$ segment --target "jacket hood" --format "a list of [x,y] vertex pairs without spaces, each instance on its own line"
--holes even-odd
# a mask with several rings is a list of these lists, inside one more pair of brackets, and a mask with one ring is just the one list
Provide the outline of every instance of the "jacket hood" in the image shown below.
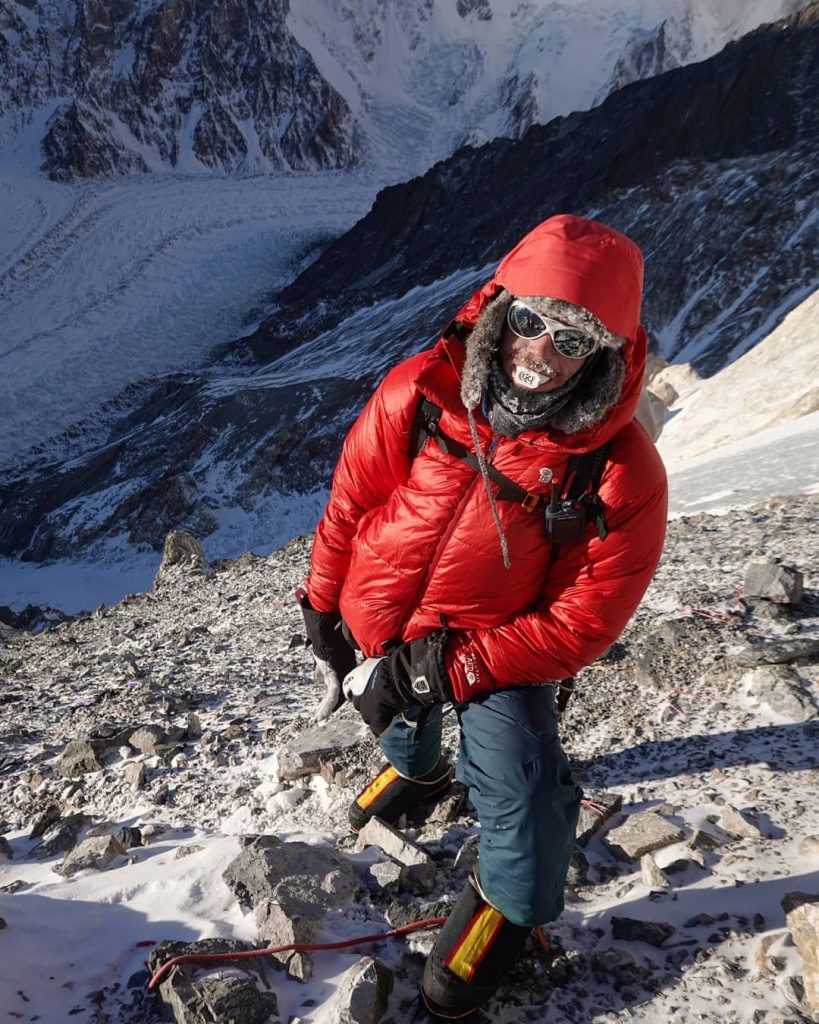
[[[642,387],[646,354],[646,335],[640,324],[644,261],[639,247],[626,236],[598,222],[569,215],[557,215],[546,220],[529,232],[500,263],[495,274],[462,308],[455,318],[472,330],[467,340],[461,383],[461,399],[468,410],[479,405],[490,361],[502,335],[506,311],[512,296],[544,299],[537,308],[564,310],[564,319],[576,321],[585,311],[584,325],[597,338],[603,351],[591,388],[583,387],[583,397],[553,421],[548,431],[550,441],[570,451],[583,451],[600,446],[632,419]],[[520,434],[521,440],[537,440],[538,432]]]

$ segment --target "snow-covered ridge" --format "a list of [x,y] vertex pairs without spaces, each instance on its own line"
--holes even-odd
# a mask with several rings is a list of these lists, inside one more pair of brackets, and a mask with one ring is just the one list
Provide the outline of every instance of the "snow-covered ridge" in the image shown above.
[[582,5],[495,0],[363,0],[308,0],[290,5],[284,0],[208,0],[193,18],[179,0],[146,1],[118,12],[102,0],[38,0],[29,7],[14,0],[0,0],[0,111],[0,143],[24,153],[42,144],[51,174],[85,176],[167,170],[195,172],[209,168],[232,172],[338,167],[364,161],[396,177],[417,175],[464,143],[479,144],[499,136],[518,138],[533,124],[591,106],[627,82],[708,57],[749,30],[794,11],[801,0],[724,0],[718,6],[702,0],[654,0],[650,2],[590,0]]

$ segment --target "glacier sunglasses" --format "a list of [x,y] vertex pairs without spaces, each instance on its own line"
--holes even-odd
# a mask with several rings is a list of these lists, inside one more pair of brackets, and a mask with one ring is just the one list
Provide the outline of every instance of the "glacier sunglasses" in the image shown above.
[[508,309],[507,320],[509,328],[519,337],[526,340],[535,340],[547,334],[551,336],[555,350],[562,356],[572,359],[581,359],[591,354],[597,347],[597,341],[588,334],[541,315],[530,308],[520,300],[515,300]]

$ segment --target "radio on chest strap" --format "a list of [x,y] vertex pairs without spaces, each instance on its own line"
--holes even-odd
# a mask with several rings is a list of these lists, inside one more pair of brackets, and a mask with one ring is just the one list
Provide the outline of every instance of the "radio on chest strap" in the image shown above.
[[[597,449],[570,457],[563,485],[553,482],[548,500],[541,495],[528,492],[491,465],[487,465],[487,472],[490,479],[498,488],[495,498],[521,505],[528,511],[543,508],[547,534],[554,546],[583,536],[588,523],[595,522],[600,540],[604,540],[608,533],[603,506],[597,492],[608,457],[609,442]],[[411,434],[411,455],[413,459],[424,450],[431,438],[442,451],[480,472],[480,468],[476,455],[465,446],[442,432],[439,426],[442,409],[423,395],[417,409]]]

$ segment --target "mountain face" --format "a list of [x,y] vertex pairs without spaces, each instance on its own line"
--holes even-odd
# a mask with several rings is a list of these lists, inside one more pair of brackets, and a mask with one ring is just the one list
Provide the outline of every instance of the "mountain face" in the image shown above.
[[184,526],[200,536],[216,534],[227,517],[240,515],[262,546],[309,528],[315,521],[343,436],[377,380],[393,362],[432,343],[455,310],[492,271],[494,262],[531,226],[558,209],[597,217],[632,235],[647,253],[645,319],[655,348],[711,372],[767,334],[792,306],[816,288],[819,277],[819,173],[814,152],[819,130],[819,3],[814,2],[801,16],[744,39],[709,61],[625,87],[597,109],[533,128],[520,143],[501,140],[477,150],[464,149],[414,182],[382,191],[371,212],[278,296],[274,312],[252,338],[235,345],[203,373],[168,378],[128,415],[115,420],[106,442],[53,463],[47,447],[0,488],[0,553],[40,560],[81,552],[91,558],[120,543],[159,548],[168,529]]
[[355,160],[353,121],[347,104],[318,72],[309,54],[286,27],[288,0],[174,0],[137,4],[92,0],[34,3],[25,8],[13,0],[5,0],[0,8],[0,64],[8,69],[0,93],[6,97],[4,119],[8,128],[21,125],[32,108],[52,108],[42,143],[46,166],[52,177],[91,176],[194,166],[220,171],[250,171],[262,168],[340,168]]
[[10,144],[21,132],[33,133],[42,148],[45,169],[56,179],[164,170],[238,172],[340,168],[367,162],[394,179],[420,173],[464,143],[478,145],[497,137],[520,139],[530,127],[576,109],[586,109],[630,81],[705,58],[756,26],[791,11],[799,0],[721,0],[718,12],[705,0],[657,0],[652,5],[594,0],[581,6],[521,4],[518,0],[363,0],[355,5],[343,0],[227,0],[0,0],[0,143]]

